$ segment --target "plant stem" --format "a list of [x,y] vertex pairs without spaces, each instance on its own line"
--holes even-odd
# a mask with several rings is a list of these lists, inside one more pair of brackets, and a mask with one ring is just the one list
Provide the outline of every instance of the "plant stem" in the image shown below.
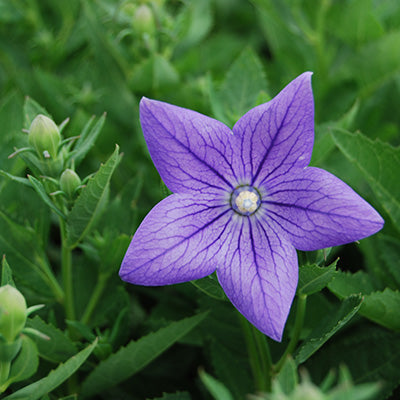
[[53,273],[48,264],[44,261],[40,265],[43,276],[47,282],[54,295],[57,302],[62,303],[63,303],[64,299],[64,292]]
[[72,252],[71,248],[67,245],[66,240],[66,230],[65,221],[60,217],[60,227],[62,247],[62,272],[63,282],[65,297],[64,306],[65,310],[66,318],[70,320],[76,320],[75,313],[73,291],[72,264]]
[[93,291],[90,299],[87,305],[83,315],[81,319],[82,324],[88,324],[92,315],[101,296],[105,288],[109,274],[101,273],[100,274],[98,278],[97,283]]
[[244,335],[249,356],[249,360],[252,372],[256,390],[262,392],[267,392],[271,391],[272,363],[268,345],[265,335],[260,332],[241,315],[240,318]]
[[296,316],[294,326],[293,333],[288,345],[284,353],[280,359],[275,365],[274,370],[277,374],[281,370],[287,358],[287,356],[293,353],[299,340],[304,321],[305,310],[306,310],[307,295],[303,294],[298,295],[297,303]]

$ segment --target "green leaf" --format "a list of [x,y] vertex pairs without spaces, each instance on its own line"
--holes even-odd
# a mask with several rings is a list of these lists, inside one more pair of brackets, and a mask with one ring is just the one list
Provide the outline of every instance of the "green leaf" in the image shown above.
[[227,388],[220,382],[210,375],[208,374],[203,370],[199,371],[199,375],[203,383],[206,387],[215,400],[233,400],[233,398],[231,394]]
[[375,289],[373,282],[368,274],[363,271],[359,271],[353,274],[349,272],[344,272],[338,271],[335,276],[335,278],[328,284],[328,288],[337,296],[341,299],[343,299],[353,294],[360,294],[364,295],[372,293]]
[[60,385],[79,369],[82,364],[83,364],[93,351],[97,344],[97,340],[90,345],[71,358],[64,364],[60,364],[56,369],[51,371],[47,377],[43,378],[38,381],[23,388],[6,397],[4,400],[36,400],[49,393]]
[[1,170],[0,171],[0,175],[4,176],[13,181],[19,183],[26,185],[24,186],[32,187],[32,186],[28,179],[26,178],[15,176],[5,171]]
[[374,292],[366,296],[365,297],[364,302],[360,310],[360,314],[373,321],[389,329],[400,331],[400,292],[392,290],[388,288],[381,292]]
[[319,291],[326,287],[329,282],[333,279],[336,273],[336,267],[337,261],[326,267],[320,267],[316,264],[310,265],[305,265],[300,267],[299,272],[299,280],[297,292],[300,294],[310,295]]
[[102,391],[118,384],[138,372],[189,332],[195,327],[206,317],[207,313],[201,314],[172,323],[168,326],[141,338],[137,341],[130,342],[126,347],[122,347],[118,352],[112,355],[107,359],[99,364],[89,375],[83,383],[81,393],[85,397],[91,396]]
[[94,144],[105,122],[106,114],[103,114],[99,119],[94,126],[92,126],[93,120],[94,122],[94,117],[91,118],[85,126],[79,138],[75,144],[74,149],[70,154],[70,158],[74,160],[75,166],[79,165]]
[[30,175],[28,175],[28,177],[29,181],[34,189],[38,194],[43,201],[57,214],[65,220],[65,216],[63,212],[54,204],[49,196],[46,191],[43,185],[39,180],[34,177]]
[[13,383],[22,381],[32,376],[36,371],[38,367],[39,363],[38,351],[34,341],[25,335],[21,336],[22,345],[21,349],[15,360],[12,363],[9,377],[6,383],[9,385]]
[[119,148],[117,145],[115,150],[106,163],[100,167],[99,171],[93,177],[89,179],[87,186],[83,188],[80,194],[67,218],[67,229],[68,233],[67,242],[70,247],[75,247],[89,231],[100,212],[107,196],[109,184],[112,176],[121,159],[121,155],[119,155]]
[[41,357],[49,361],[57,363],[64,362],[69,358],[73,356],[77,351],[75,344],[60,330],[52,325],[45,322],[39,316],[35,316],[33,319],[29,318],[26,325],[27,327],[32,328],[44,334],[50,338],[50,340],[45,340],[38,338],[34,338]]
[[289,395],[294,391],[298,383],[297,367],[292,357],[287,357],[282,369],[279,373],[276,378],[278,381],[280,387],[284,394]]
[[258,57],[254,51],[247,47],[231,66],[220,89],[217,93],[211,93],[211,105],[215,117],[229,126],[233,125],[241,116],[255,106],[259,96],[262,91],[267,92],[267,83],[263,67]]
[[320,321],[303,343],[295,355],[295,361],[298,365],[304,362],[312,355],[327,341],[351,319],[358,311],[362,303],[362,297],[353,295],[344,300],[336,311]]
[[393,221],[395,226],[400,230],[400,187],[398,180],[398,172],[400,169],[400,147],[395,148],[388,144],[377,140],[372,140],[359,133],[354,134],[344,131],[334,130],[332,134],[336,144],[347,158],[359,168],[370,185],[375,194],[380,201],[385,210]]
[[2,267],[1,282],[0,286],[10,285],[15,288],[16,287],[12,276],[12,271],[6,259],[6,257],[7,256],[3,255],[2,262]]
[[50,118],[52,118],[45,108],[44,108],[38,103],[30,97],[26,97],[25,100],[23,113],[24,111],[24,127],[25,129],[29,129],[31,124],[33,120],[38,114],[42,114]]
[[227,300],[227,298],[223,290],[217,281],[213,277],[209,276],[208,276],[204,278],[191,281],[192,284],[201,291],[209,296],[214,298],[218,300]]

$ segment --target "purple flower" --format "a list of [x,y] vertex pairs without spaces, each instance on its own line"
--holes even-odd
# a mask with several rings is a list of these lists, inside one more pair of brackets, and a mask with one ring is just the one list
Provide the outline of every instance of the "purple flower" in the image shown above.
[[155,206],[146,217],[135,234],[124,258],[120,272],[121,279],[134,284],[153,286],[173,284],[201,278],[216,271],[219,281],[227,296],[238,310],[261,331],[275,340],[280,340],[296,289],[298,278],[297,250],[314,250],[348,243],[369,236],[382,228],[384,221],[372,207],[343,182],[324,170],[308,166],[312,152],[314,132],[314,108],[310,72],[306,72],[295,79],[272,100],[249,111],[235,125],[232,130],[222,123],[199,113],[165,103],[143,98],[140,105],[140,116],[143,132],[153,161],[167,187],[174,193]]

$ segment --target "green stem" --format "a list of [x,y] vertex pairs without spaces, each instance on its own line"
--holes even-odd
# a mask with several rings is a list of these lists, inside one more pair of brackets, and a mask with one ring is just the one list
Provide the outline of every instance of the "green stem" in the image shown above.
[[64,306],[65,310],[66,318],[70,320],[76,320],[75,313],[73,291],[72,263],[72,252],[71,248],[67,245],[66,240],[66,228],[64,219],[60,218],[60,225],[62,248],[62,260],[61,258],[62,266],[62,272],[63,282],[65,297]]
[[87,305],[81,320],[82,323],[87,325],[88,324],[93,313],[102,294],[105,288],[109,274],[102,274],[100,273],[98,280],[90,299]]
[[54,295],[57,302],[62,303],[63,303],[64,299],[64,292],[49,266],[46,262],[41,262],[41,269],[43,276],[47,282]]
[[307,295],[303,294],[298,295],[297,303],[296,316],[294,326],[293,333],[288,345],[284,353],[280,359],[276,364],[274,370],[277,374],[281,370],[288,356],[288,355],[292,354],[296,347],[300,337],[301,331],[303,327],[307,299]]
[[272,363],[268,345],[265,335],[260,332],[243,317],[240,314],[240,318],[249,356],[249,360],[253,376],[256,391],[267,392],[271,391]]

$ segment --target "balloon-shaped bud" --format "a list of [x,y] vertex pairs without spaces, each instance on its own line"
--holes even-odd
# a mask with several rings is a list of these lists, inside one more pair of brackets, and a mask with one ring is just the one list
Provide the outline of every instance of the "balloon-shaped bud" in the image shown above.
[[143,4],[136,8],[134,15],[132,23],[134,28],[137,32],[142,34],[145,33],[150,34],[155,31],[155,21],[154,17],[153,12],[150,7],[145,4]]
[[30,145],[36,150],[40,157],[55,159],[57,156],[58,150],[61,140],[61,135],[57,126],[54,121],[47,117],[39,113],[32,122],[29,131],[28,140]]
[[25,325],[27,316],[27,308],[25,299],[21,293],[15,288],[9,285],[0,286],[0,335],[8,342],[13,342],[21,332]]
[[63,192],[70,198],[71,198],[75,195],[76,191],[76,190],[81,184],[81,180],[77,173],[71,169],[67,169],[61,174],[60,181],[60,187]]

